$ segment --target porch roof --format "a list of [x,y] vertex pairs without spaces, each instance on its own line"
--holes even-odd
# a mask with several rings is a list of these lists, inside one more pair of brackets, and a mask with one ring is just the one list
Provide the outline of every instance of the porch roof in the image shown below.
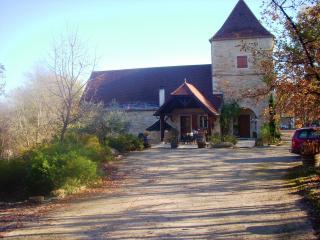
[[[157,121],[145,130],[150,131],[160,131],[161,129],[160,124],[161,126],[160,121],[159,119],[158,121]],[[164,128],[164,129],[169,131],[169,129],[170,131],[173,127],[166,122],[165,121]]]
[[191,84],[185,81],[182,85],[181,85],[174,91],[170,94],[170,98],[158,109],[154,115],[157,116],[162,115],[160,114],[168,113],[174,102],[177,102],[178,99],[182,97],[190,97],[194,99],[198,105],[211,115],[219,115],[218,111],[216,109],[212,103],[206,98],[204,96],[198,89]]

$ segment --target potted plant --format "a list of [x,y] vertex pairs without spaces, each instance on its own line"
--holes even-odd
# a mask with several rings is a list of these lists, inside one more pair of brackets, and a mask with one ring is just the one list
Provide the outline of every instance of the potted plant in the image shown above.
[[199,148],[205,148],[206,146],[206,141],[205,132],[200,132],[200,130],[196,136],[196,139],[198,147]]
[[304,166],[319,167],[320,165],[320,140],[309,140],[304,143],[303,144],[301,148],[301,154],[302,162]]
[[169,143],[170,141],[171,147],[172,149],[176,149],[178,147],[179,143],[179,133],[177,129],[174,128],[170,130]]

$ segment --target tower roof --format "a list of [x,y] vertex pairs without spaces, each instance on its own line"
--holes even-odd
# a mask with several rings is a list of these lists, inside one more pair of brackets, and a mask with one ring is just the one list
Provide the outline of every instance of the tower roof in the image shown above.
[[238,39],[262,37],[274,37],[269,31],[265,29],[252,12],[244,1],[245,0],[239,0],[237,4],[223,25],[220,29],[210,40],[211,41],[219,40]]

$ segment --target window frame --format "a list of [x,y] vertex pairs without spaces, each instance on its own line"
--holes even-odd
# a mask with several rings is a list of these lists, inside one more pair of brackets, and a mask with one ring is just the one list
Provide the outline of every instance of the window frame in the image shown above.
[[[207,115],[199,115],[199,128],[202,129],[208,129],[209,127],[209,120]],[[201,120],[205,118],[207,120],[203,120],[203,121]]]
[[[236,68],[239,69],[248,69],[249,67],[248,55],[237,55],[236,58]],[[246,67],[239,67],[239,64],[238,59],[240,58],[246,58]]]

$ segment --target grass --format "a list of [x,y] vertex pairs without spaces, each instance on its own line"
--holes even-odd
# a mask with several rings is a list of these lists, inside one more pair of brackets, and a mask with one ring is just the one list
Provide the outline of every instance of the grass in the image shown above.
[[294,167],[290,169],[288,175],[288,179],[303,197],[307,204],[310,206],[309,211],[310,216],[311,216],[314,228],[319,237],[320,231],[320,169],[316,169],[312,167],[306,167],[302,165]]

